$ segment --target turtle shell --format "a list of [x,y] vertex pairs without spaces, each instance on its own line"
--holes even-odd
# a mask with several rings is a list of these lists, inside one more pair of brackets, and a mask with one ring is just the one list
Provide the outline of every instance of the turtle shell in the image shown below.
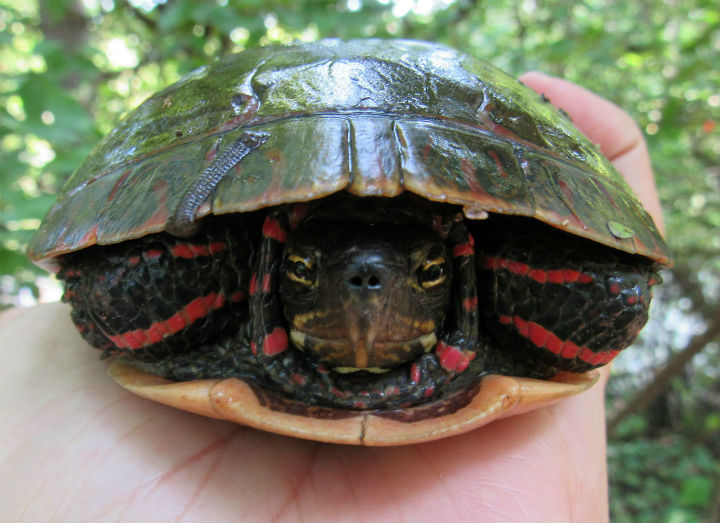
[[269,138],[238,163],[222,180],[195,216],[244,212],[279,204],[317,199],[343,190],[359,196],[396,196],[407,190],[430,200],[461,205],[469,220],[493,213],[533,217],[555,227],[629,253],[641,255],[665,265],[670,263],[669,251],[651,219],[621,177],[591,143],[548,101],[492,66],[451,49],[426,42],[373,40],[327,40],[311,44],[267,47],[242,52],[195,71],[148,99],[121,121],[71,177],[29,247],[29,257],[52,267],[52,258],[96,244],[112,244],[163,230],[187,190],[213,160],[248,130],[263,132]]
[[[314,200],[344,191],[357,196],[395,197],[405,192],[461,207],[468,219],[482,219],[490,213],[531,217],[567,232],[650,260],[657,265],[670,265],[670,253],[651,219],[622,178],[588,140],[549,101],[492,66],[445,47],[425,42],[372,40],[333,41],[251,49],[195,71],[150,98],[121,121],[71,177],[29,247],[30,258],[52,269],[58,257],[97,244],[114,244],[157,232],[177,230],[176,216],[215,161],[234,156],[235,145],[249,135],[263,138],[190,206],[195,217],[248,212],[277,205]],[[135,394],[194,412],[292,436],[341,443],[388,445],[426,441],[464,432],[499,418],[541,407],[589,388],[599,374],[559,374],[549,381],[486,374],[477,384],[437,400],[397,410],[354,411],[305,405],[236,378],[172,382],[115,360],[109,371],[116,381]]]

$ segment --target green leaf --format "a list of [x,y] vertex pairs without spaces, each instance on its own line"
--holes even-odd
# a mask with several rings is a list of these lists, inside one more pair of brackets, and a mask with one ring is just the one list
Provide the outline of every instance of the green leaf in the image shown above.
[[681,505],[686,507],[699,506],[705,506],[711,501],[714,490],[714,481],[707,477],[697,476],[687,478],[683,481],[678,501]]

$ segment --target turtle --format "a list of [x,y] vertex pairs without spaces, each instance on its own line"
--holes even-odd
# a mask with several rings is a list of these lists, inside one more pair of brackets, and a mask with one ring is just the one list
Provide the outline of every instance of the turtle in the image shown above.
[[63,280],[73,322],[88,343],[113,359],[109,373],[123,386],[142,396],[193,412],[295,437],[350,444],[393,445],[426,441],[470,430],[494,419],[536,408],[586,389],[598,378],[594,369],[609,362],[632,342],[646,322],[653,286],[662,281],[657,271],[671,264],[671,254],[651,218],[613,167],[550,101],[489,64],[439,44],[407,40],[328,40],[248,49],[191,72],[130,112],[97,146],[68,181],[29,246],[29,256]]

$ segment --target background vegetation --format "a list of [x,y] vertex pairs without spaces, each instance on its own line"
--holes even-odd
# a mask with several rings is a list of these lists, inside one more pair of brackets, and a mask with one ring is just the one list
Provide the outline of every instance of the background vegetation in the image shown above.
[[444,42],[516,74],[536,68],[584,85],[628,110],[644,130],[650,147],[676,264],[656,298],[651,323],[636,347],[620,356],[608,391],[612,519],[624,521],[719,521],[720,499],[720,365],[720,233],[720,13],[716,0],[565,1],[389,0],[198,1],[180,0],[58,0],[52,1],[0,0],[0,307],[59,298],[57,285],[26,261],[23,248],[64,181],[119,116],[184,73],[219,56],[262,44],[329,37],[407,37]]

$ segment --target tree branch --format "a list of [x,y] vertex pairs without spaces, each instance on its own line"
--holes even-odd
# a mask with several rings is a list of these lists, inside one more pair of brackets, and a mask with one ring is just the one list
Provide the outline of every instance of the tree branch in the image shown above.
[[623,407],[608,420],[607,427],[608,434],[612,434],[621,422],[629,415],[645,408],[663,391],[671,380],[684,369],[687,364],[711,342],[720,338],[720,306],[715,306],[707,317],[712,319],[708,327],[703,333],[695,335],[683,350],[673,355],[647,386],[637,392],[632,398],[627,401]]

